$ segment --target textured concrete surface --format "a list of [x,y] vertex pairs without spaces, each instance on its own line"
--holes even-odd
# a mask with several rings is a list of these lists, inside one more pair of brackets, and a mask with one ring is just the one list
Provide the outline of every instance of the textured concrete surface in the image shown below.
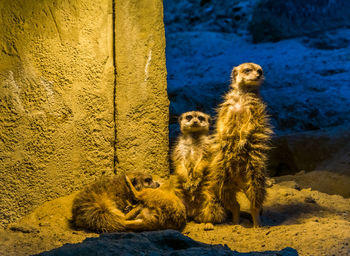
[[58,0],[41,1],[1,0],[0,5],[0,158],[0,226],[14,221],[47,200],[69,193],[81,187],[103,173],[113,173],[114,110],[113,95],[114,87],[112,41],[112,1],[104,0],[95,1],[83,0],[62,1]]
[[117,72],[116,101],[116,115],[117,139],[116,150],[117,156],[116,171],[127,171],[131,168],[138,171],[147,170],[163,176],[169,173],[168,154],[168,105],[165,60],[165,40],[163,20],[163,5],[161,0],[130,0],[128,1],[116,1],[116,18],[115,22],[116,40],[116,66]]

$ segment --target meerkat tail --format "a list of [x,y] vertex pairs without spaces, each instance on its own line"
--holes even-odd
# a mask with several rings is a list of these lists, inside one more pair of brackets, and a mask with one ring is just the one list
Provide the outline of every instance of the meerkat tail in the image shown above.
[[205,203],[200,212],[195,218],[195,222],[196,221],[200,223],[211,223],[216,224],[224,222],[226,218],[226,213],[223,207],[220,203],[216,201],[210,193],[205,193]]
[[79,227],[87,228],[94,231],[101,232],[107,232],[124,231],[125,229],[124,220],[125,216],[120,210],[116,208],[115,204],[109,197],[106,193],[101,194],[91,193],[92,200],[87,204],[82,204],[79,209],[75,209],[80,212],[76,216],[74,221],[76,226]]
[[226,214],[224,209],[219,203],[213,202],[215,203],[210,203],[204,206],[198,216],[196,216],[194,220],[197,222],[202,223],[210,223],[217,224],[222,223],[224,222],[226,218]]

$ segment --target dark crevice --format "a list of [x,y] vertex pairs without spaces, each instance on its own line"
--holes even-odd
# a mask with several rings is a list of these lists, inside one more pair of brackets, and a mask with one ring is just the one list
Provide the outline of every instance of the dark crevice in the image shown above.
[[113,170],[115,174],[116,172],[116,166],[118,162],[118,160],[116,152],[117,143],[116,142],[117,138],[116,119],[116,110],[117,112],[116,105],[116,89],[117,83],[116,76],[117,78],[116,61],[116,44],[115,46],[116,38],[116,23],[115,25],[116,19],[116,4],[115,0],[112,0],[112,37],[113,41],[112,46],[113,61],[114,77],[113,81],[114,85],[113,90],[113,116],[114,130],[113,151]]

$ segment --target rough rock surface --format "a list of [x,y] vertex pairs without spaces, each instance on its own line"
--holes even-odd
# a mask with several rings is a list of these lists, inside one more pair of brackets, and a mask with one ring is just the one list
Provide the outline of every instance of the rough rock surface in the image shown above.
[[[206,32],[167,33],[167,60],[169,97],[171,101],[170,108],[170,116],[176,116],[185,111],[199,109],[211,114],[215,114],[215,109],[229,88],[231,68],[245,62],[254,62],[259,64],[263,67],[265,74],[265,81],[261,88],[261,94],[269,109],[273,125],[277,134],[285,134],[306,131],[312,131],[341,125],[349,122],[350,110],[350,92],[349,88],[350,64],[349,45],[331,50],[327,50],[310,47],[310,43],[320,40],[309,37],[285,40],[275,43],[252,44],[245,39],[234,34]],[[328,45],[337,41],[338,36],[349,37],[350,29],[341,29],[332,32],[332,37],[327,40],[323,38]],[[174,127],[170,126],[170,131],[174,132]]]
[[59,1],[31,1],[5,0],[0,2],[0,138],[0,226],[12,222],[46,201],[72,192],[103,173],[113,173],[113,150],[112,146],[114,138],[113,107],[113,64],[111,38],[112,27],[109,1],[103,0],[96,3],[87,0]]
[[165,37],[163,19],[163,5],[161,0],[132,0],[128,1],[115,1],[116,18],[115,22],[116,26],[116,95],[115,99],[116,109],[116,157],[116,171],[127,171],[131,169],[138,171],[149,171],[164,176],[169,174],[168,148],[169,147],[168,138],[169,102],[167,95],[167,88],[165,58]]
[[[288,170],[295,173],[301,170],[309,171],[314,169],[320,161],[324,161],[338,150],[342,150],[349,136],[343,131],[349,131],[350,101],[349,79],[350,73],[350,65],[349,44],[345,44],[339,39],[349,37],[350,29],[340,29],[328,32],[328,36],[310,37],[284,40],[276,43],[253,44],[244,38],[234,34],[210,32],[180,32],[167,34],[167,52],[168,86],[169,97],[171,101],[170,108],[170,137],[172,144],[179,132],[179,127],[177,123],[177,116],[186,111],[197,110],[203,111],[215,116],[215,109],[222,101],[222,97],[227,92],[230,82],[230,74],[232,67],[244,62],[255,62],[260,64],[265,72],[265,82],[262,86],[261,91],[262,96],[268,107],[275,133],[278,137],[276,149],[278,160],[272,163],[271,174],[286,174]],[[287,166],[282,165],[287,161]]]
[[166,30],[170,33],[188,31],[205,31],[231,33],[248,36],[256,43],[271,41],[277,41],[288,38],[323,32],[331,29],[348,27],[350,23],[350,3],[346,0],[287,0],[283,1],[269,0],[236,0],[224,1],[202,0],[164,0],[165,18],[164,22],[166,26]]
[[[350,138],[349,125],[335,127],[322,129],[314,131],[310,131],[278,136],[273,140],[269,161],[269,174],[272,176],[277,176],[296,173],[302,170],[308,172],[314,170],[326,170],[334,172],[337,174],[350,176]],[[338,194],[345,196],[348,192],[341,193],[340,190]]]
[[175,0],[164,0],[164,22],[166,27],[166,31],[170,33],[182,31],[212,31],[230,33],[247,34],[248,30],[248,25],[252,17],[251,18],[255,6],[258,0],[237,0],[223,1],[201,0],[183,0],[179,1]]
[[[47,201],[77,190],[101,175],[113,175],[113,171],[148,170],[163,176],[169,174],[168,153],[168,105],[165,60],[165,43],[161,0],[130,1],[117,1],[103,0],[95,2],[87,0],[59,1],[13,0],[0,1],[0,166],[1,173],[0,184],[0,226],[5,226]],[[112,3],[116,4],[114,9]]]
[[286,256],[297,256],[298,254],[293,248],[286,248],[281,251],[271,252],[273,251],[265,252],[241,253],[230,250],[227,246],[217,245],[210,245],[194,241],[190,238],[183,235],[180,232],[172,230],[166,230],[164,231],[159,231],[138,233],[118,233],[104,234],[97,238],[89,238],[79,244],[71,244],[65,245],[60,248],[51,251],[38,254],[44,256],[80,256],[99,255],[121,255],[125,256],[140,255],[176,255],[181,256],[190,255],[217,255],[238,256],[242,255],[251,256],[255,255]]
[[346,0],[335,0],[331,1],[325,0],[286,0],[282,1],[270,0],[260,0],[255,6],[249,26],[250,33],[254,42],[278,41],[282,39],[310,34],[315,32],[318,34],[325,31],[349,26],[350,22],[350,2]]

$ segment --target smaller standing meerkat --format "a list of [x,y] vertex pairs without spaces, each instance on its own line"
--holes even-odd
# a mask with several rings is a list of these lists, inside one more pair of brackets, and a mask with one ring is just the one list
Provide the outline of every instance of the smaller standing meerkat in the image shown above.
[[[119,174],[113,177],[103,177],[81,191],[76,197],[73,202],[72,211],[72,218],[71,222],[75,227],[85,229],[96,232],[105,232],[126,231],[126,225],[128,222],[126,219],[125,214],[137,203],[134,199],[134,194],[126,183],[124,174]],[[129,174],[131,182],[138,191],[146,188],[154,189],[159,187],[159,183],[154,181],[151,175],[149,174],[138,172]]]
[[211,186],[221,201],[225,209],[231,211],[234,225],[239,223],[240,207],[235,194],[240,191],[244,192],[250,202],[250,209],[254,227],[261,226],[260,214],[266,193],[266,180],[265,171],[270,138],[273,132],[270,124],[265,104],[261,99],[259,93],[259,88],[264,80],[263,70],[259,65],[252,63],[245,63],[236,67],[232,70],[231,77],[232,81],[231,85],[232,89],[225,95],[223,103],[219,106],[215,131],[211,148],[212,157],[210,166],[213,176],[211,180]]
[[133,209],[126,214],[126,222],[125,227],[127,231],[148,231],[168,229],[172,229],[181,230],[186,224],[186,209],[181,199],[175,194],[174,190],[170,190],[162,188],[154,189],[146,188],[139,191],[136,190],[133,185],[127,177],[125,177],[128,185],[133,194],[134,199],[137,203]]
[[224,209],[218,204],[211,204],[212,207],[203,211],[203,205],[205,201],[211,201],[215,200],[209,190],[208,183],[209,171],[208,166],[210,158],[208,148],[209,150],[210,140],[208,135],[210,124],[210,116],[204,113],[197,111],[190,111],[182,114],[179,118],[181,133],[179,137],[172,153],[172,158],[176,179],[176,188],[186,207],[187,213],[187,217],[191,220],[201,223],[219,223],[223,221],[225,217]]

